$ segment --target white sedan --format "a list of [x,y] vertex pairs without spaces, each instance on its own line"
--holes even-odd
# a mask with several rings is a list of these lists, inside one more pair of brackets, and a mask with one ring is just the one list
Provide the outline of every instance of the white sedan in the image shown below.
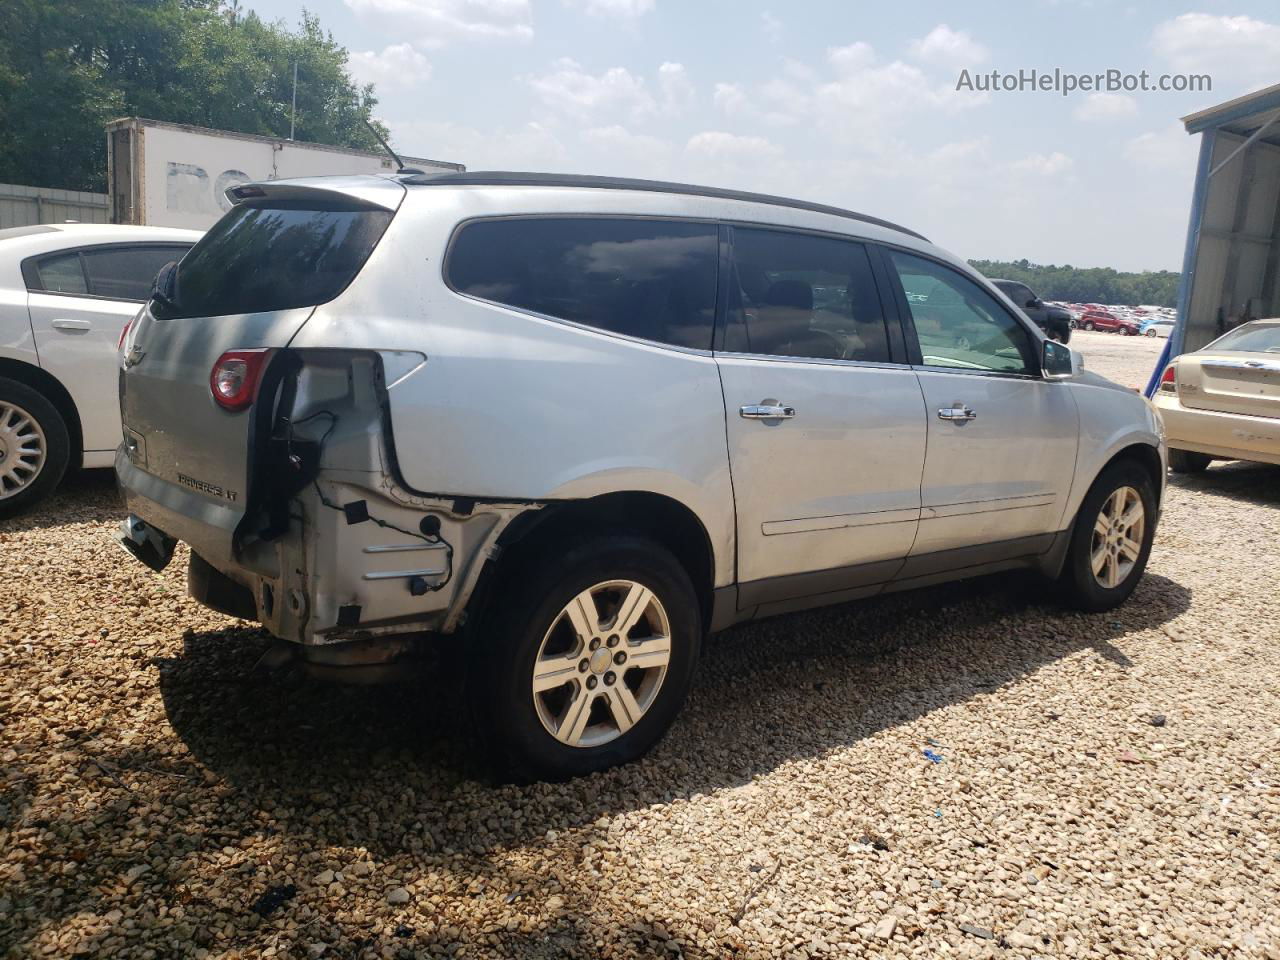
[[0,230],[0,518],[13,515],[53,491],[69,467],[109,467],[122,437],[118,407],[116,346],[124,328],[148,296],[155,275],[166,262],[177,260],[202,236],[198,231],[153,227],[87,224],[52,224]]
[[1153,337],[1168,338],[1172,331],[1176,321],[1169,319],[1154,319],[1146,322],[1142,329],[1142,333],[1148,337]]

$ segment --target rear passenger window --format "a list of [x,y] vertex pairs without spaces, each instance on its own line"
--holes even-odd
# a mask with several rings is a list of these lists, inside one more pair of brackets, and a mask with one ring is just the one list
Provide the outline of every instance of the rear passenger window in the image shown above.
[[876,362],[890,362],[887,329],[865,246],[855,242],[798,233],[734,227],[733,268],[728,297],[728,319],[724,346],[726,351],[787,357]]
[[37,268],[41,289],[49,292],[84,295],[88,293],[88,287],[78,251],[44,258],[38,262]]
[[186,248],[169,246],[140,246],[136,247],[115,247],[98,250],[83,250],[84,262],[92,293],[96,296],[144,302],[148,297],[156,275],[167,262],[181,260]]
[[460,293],[617,333],[684,347],[710,349],[713,329],[717,278],[718,230],[714,224],[641,219],[584,217],[540,218],[479,220],[464,226],[454,241],[446,266],[446,281]]

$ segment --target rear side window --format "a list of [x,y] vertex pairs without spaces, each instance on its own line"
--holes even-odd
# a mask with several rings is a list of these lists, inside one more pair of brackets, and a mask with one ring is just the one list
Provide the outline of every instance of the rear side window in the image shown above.
[[714,224],[640,219],[583,217],[539,218],[481,220],[465,225],[455,239],[446,264],[446,280],[457,292],[612,332],[684,347],[710,349],[713,329],[717,278],[718,230]]
[[83,251],[84,264],[92,293],[96,296],[138,301],[146,301],[157,273],[168,262],[181,259],[188,248],[175,246],[140,246],[136,247],[117,247],[99,250],[87,249]]
[[238,205],[217,222],[180,262],[171,288],[152,302],[152,313],[164,319],[264,312],[310,306],[330,301],[345,289],[363,266],[392,218],[391,211],[309,203],[274,202],[269,206],[250,202]]
[[[1248,352],[1280,353],[1280,324],[1253,324],[1235,329],[1210,345],[1215,350],[1224,350]],[[1167,324],[1172,326],[1172,321],[1155,321],[1159,324]]]
[[890,361],[887,330],[868,255],[863,244],[829,237],[763,229],[734,227],[732,269],[724,350],[761,355],[886,363]]
[[89,292],[87,282],[78,251],[42,258],[37,265],[39,288],[47,292],[84,295]]

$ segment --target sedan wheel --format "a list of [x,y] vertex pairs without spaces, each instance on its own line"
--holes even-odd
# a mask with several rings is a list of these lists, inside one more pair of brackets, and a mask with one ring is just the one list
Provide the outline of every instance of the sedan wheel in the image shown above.
[[546,732],[570,747],[593,747],[609,743],[630,730],[644,716],[655,701],[665,678],[671,655],[670,625],[665,609],[652,590],[634,581],[618,580],[599,583],[579,593],[563,609],[547,631],[533,665],[531,688],[537,714]]
[[44,467],[47,457],[47,442],[43,429],[31,413],[15,403],[0,400],[0,501],[17,496],[28,488],[37,479]]
[[1140,557],[1145,533],[1145,512],[1141,497],[1133,487],[1125,486],[1114,491],[1105,502],[1095,521],[1091,550],[1091,566],[1095,579],[1104,588],[1113,589],[1120,585],[1132,572]]
[[24,383],[0,376],[0,519],[21,513],[50,493],[62,479],[71,457],[71,445],[66,424],[59,410],[43,395]]

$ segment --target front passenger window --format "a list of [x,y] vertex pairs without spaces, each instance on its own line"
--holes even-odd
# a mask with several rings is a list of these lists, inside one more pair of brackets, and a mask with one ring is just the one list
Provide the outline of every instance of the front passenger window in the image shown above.
[[1028,332],[980,286],[957,271],[936,262],[891,249],[889,255],[902,288],[919,343],[925,366],[1024,374],[1031,375],[1037,369],[1035,355]]
[[771,356],[890,363],[886,325],[868,257],[863,244],[834,238],[781,231],[735,227],[733,234],[733,271],[730,283],[725,351]]

